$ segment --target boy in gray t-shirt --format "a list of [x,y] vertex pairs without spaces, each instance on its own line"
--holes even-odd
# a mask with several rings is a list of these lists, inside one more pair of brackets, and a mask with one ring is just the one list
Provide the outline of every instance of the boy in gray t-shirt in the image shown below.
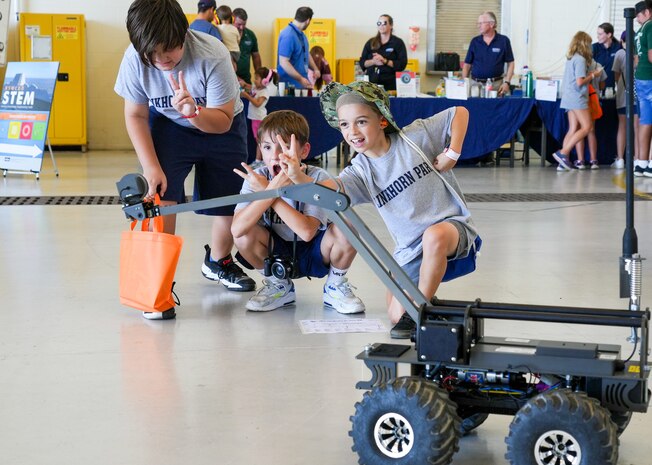
[[[462,107],[451,108],[424,120],[417,120],[401,131],[391,116],[387,94],[374,84],[363,82],[356,82],[347,86],[337,83],[328,84],[321,95],[322,110],[329,124],[342,132],[345,140],[358,154],[335,181],[321,183],[334,188],[339,184],[351,199],[352,204],[373,203],[382,217],[396,244],[393,256],[427,298],[433,297],[447,269],[447,260],[468,257],[478,234],[451,169],[460,155],[468,123],[468,111]],[[391,322],[396,323],[390,334],[395,338],[408,338],[415,324],[395,298],[391,298],[388,310]],[[290,178],[296,183],[311,182],[310,178],[298,170],[296,157],[288,152],[284,158]],[[428,162],[412,147],[412,142],[428,156]],[[433,165],[441,176],[433,172]]]
[[[190,30],[186,16],[177,0],[135,0],[130,6],[127,17],[127,27],[131,43],[124,54],[114,89],[124,100],[124,114],[127,130],[149,186],[148,197],[159,192],[163,205],[185,202],[184,180],[195,166],[194,199],[207,199],[237,194],[243,181],[232,171],[247,159],[246,138],[246,124],[236,76],[227,50],[219,40],[207,34]],[[206,245],[202,272],[208,279],[219,281],[231,291],[250,291],[255,289],[255,281],[246,275],[232,259],[233,238],[230,231],[234,206],[199,211],[214,217],[210,245]],[[147,319],[173,319],[176,311],[172,308],[165,312],[144,314]],[[165,216],[165,232],[175,233],[175,217]]]

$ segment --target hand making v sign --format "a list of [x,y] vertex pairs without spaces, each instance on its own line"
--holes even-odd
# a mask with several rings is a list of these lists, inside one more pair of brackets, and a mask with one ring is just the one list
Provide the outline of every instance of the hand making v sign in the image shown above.
[[183,74],[183,71],[179,71],[178,76],[178,83],[173,74],[168,75],[171,85],[174,92],[174,96],[172,100],[172,106],[185,117],[192,117],[196,112],[197,106],[195,100],[188,92]]

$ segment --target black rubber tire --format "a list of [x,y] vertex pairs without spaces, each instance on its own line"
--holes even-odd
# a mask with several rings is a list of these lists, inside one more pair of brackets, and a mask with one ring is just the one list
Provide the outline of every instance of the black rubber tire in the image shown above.
[[628,425],[631,420],[632,415],[631,411],[626,412],[622,412],[610,411],[610,417],[612,421],[613,421],[617,428],[617,432],[618,438],[624,432]]
[[361,402],[355,404],[356,413],[350,418],[352,425],[352,429],[349,434],[353,440],[353,451],[357,452],[359,465],[445,465],[451,463],[454,453],[459,450],[460,428],[460,420],[456,413],[456,404],[450,400],[447,393],[430,381],[416,377],[401,377],[373,389],[365,393]]
[[[506,439],[507,447],[506,457],[512,465],[616,465],[618,456],[618,441],[615,424],[611,421],[610,412],[601,406],[597,400],[588,397],[586,393],[567,390],[553,390],[541,394],[531,399],[518,411],[510,425],[509,434]],[[553,455],[556,449],[560,456]]]

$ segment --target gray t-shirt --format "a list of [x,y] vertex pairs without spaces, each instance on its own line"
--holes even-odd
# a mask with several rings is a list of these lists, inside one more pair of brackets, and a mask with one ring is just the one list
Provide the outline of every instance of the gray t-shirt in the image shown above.
[[[292,241],[294,237],[294,233],[278,216],[275,212],[268,209],[263,216],[258,222],[259,226],[269,227],[284,240],[288,241]],[[299,205],[295,205],[295,201],[285,198],[281,198],[287,203],[295,208],[298,208],[304,215],[313,217],[319,220],[321,224],[320,230],[325,230],[328,224],[327,212],[321,208],[311,204],[300,203]],[[315,166],[307,165],[306,174],[319,182],[331,178],[324,169]],[[255,170],[255,172],[264,176],[269,180],[273,179],[268,168],[265,166]],[[240,192],[242,194],[254,193],[248,181],[245,179]],[[251,202],[241,202],[236,205],[235,212],[244,208]],[[303,239],[297,237],[298,242]]]
[[[625,81],[626,77],[626,53],[625,49],[621,49],[616,52],[612,68],[613,71],[620,73],[620,78],[616,83],[616,108],[618,109],[626,107],[626,85]],[[633,86],[635,106],[637,97],[636,94],[635,86]]]
[[[456,220],[466,227],[470,244],[478,235],[460,189],[452,170],[441,174],[451,188],[455,190],[463,204],[459,202],[442,180],[413,148],[397,134],[393,132],[390,136],[390,148],[386,154],[378,158],[370,158],[360,153],[352,160],[352,164],[340,173],[339,178],[353,205],[364,203],[373,203],[383,219],[396,245],[393,256],[401,267],[422,253],[422,235],[429,226],[447,220]],[[451,123],[455,113],[455,108],[451,108],[426,119],[419,119],[402,129],[405,135],[419,147],[432,160],[445,149],[449,139]]]
[[578,54],[574,54],[566,63],[562,87],[562,94],[560,107],[567,110],[588,109],[588,85],[577,86],[577,78],[586,77],[587,73],[587,66],[585,58]]
[[197,31],[189,30],[185,40],[182,61],[171,71],[161,71],[153,66],[147,67],[141,61],[133,45],[129,46],[125,52],[114,88],[115,92],[128,101],[138,104],[147,104],[176,123],[186,127],[194,127],[188,119],[183,118],[172,106],[173,91],[168,77],[171,73],[178,80],[178,72],[183,71],[188,91],[199,105],[209,108],[225,104],[235,99],[234,116],[243,111],[243,104],[239,96],[239,85],[231,61],[230,54],[224,45],[214,37]]

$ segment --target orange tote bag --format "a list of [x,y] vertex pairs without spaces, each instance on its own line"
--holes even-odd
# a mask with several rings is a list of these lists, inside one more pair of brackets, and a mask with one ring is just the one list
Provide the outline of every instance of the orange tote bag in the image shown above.
[[597,93],[593,86],[590,83],[588,86],[588,104],[592,118],[593,120],[597,120],[603,116],[603,111],[601,107]]
[[149,219],[143,220],[141,230],[134,230],[136,225],[137,221],[132,222],[131,230],[122,232],[120,248],[120,268],[119,291],[121,304],[147,312],[163,312],[174,307],[175,301],[173,294],[174,277],[183,242],[181,237],[163,232],[163,218],[159,216],[152,218],[153,230],[149,231]]

